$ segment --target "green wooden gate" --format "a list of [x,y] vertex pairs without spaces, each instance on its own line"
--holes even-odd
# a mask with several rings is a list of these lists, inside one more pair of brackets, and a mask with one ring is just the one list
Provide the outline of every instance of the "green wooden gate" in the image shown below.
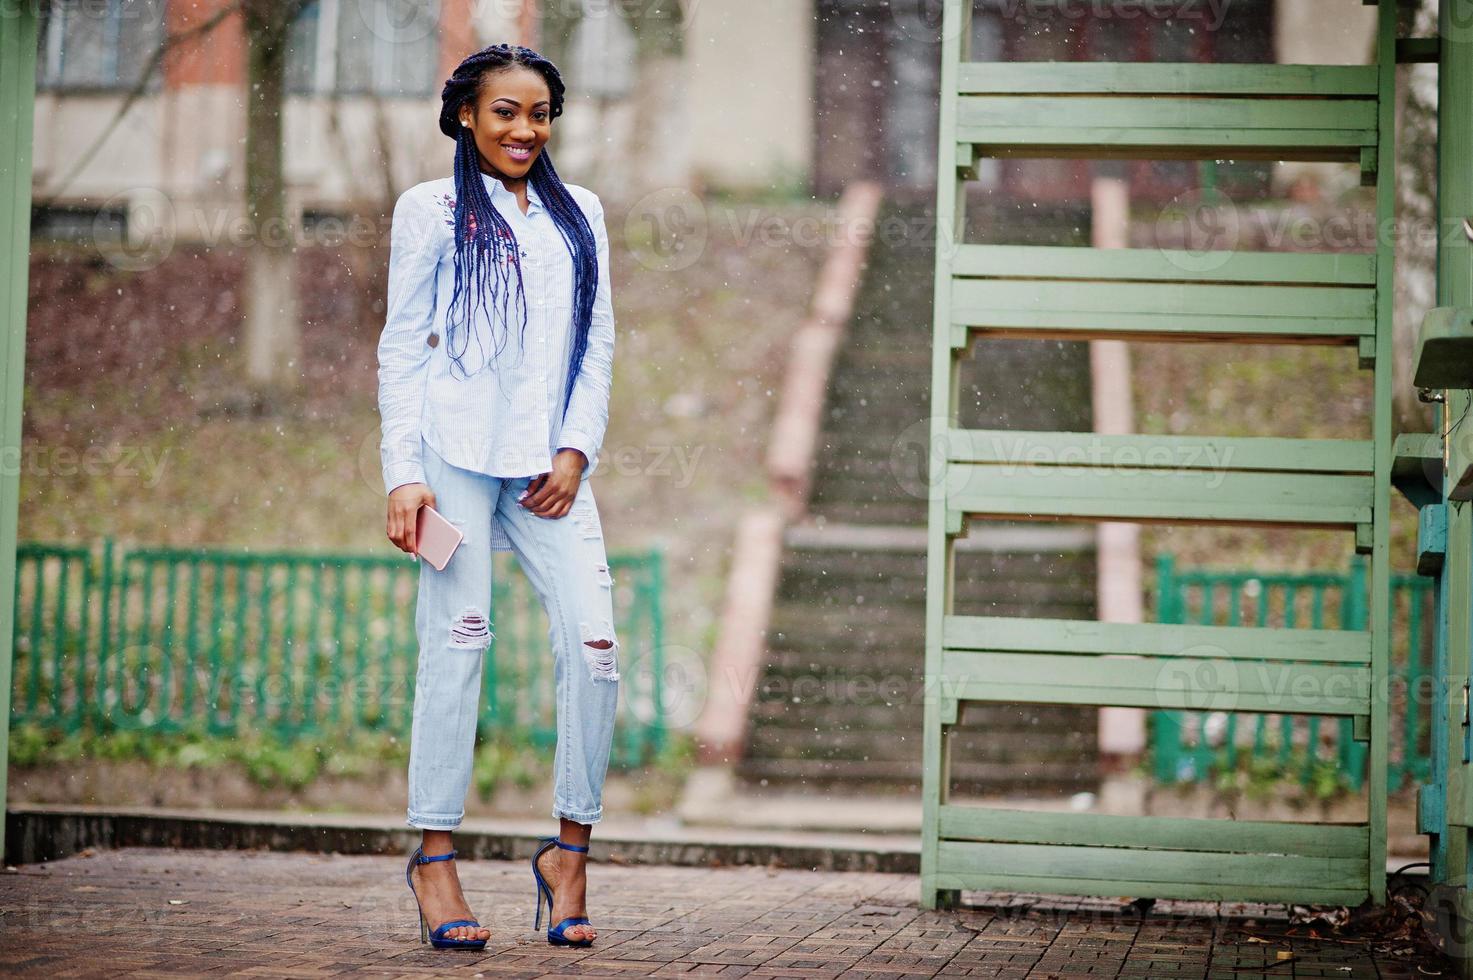
[[[1385,900],[1387,705],[1383,695],[1388,663],[1388,524],[1391,448],[1391,342],[1392,254],[1390,235],[1380,234],[1376,254],[1283,254],[965,244],[964,191],[981,157],[1321,160],[1354,162],[1375,189],[1380,229],[1391,227],[1395,5],[1381,4],[1374,66],[970,62],[970,2],[947,0],[944,19],[934,327],[924,733],[922,901],[926,907],[958,904],[963,888],[1078,894],[1341,903]],[[1349,717],[1355,738],[1368,742],[1368,820],[1346,824],[1216,820],[1006,809],[950,801],[948,736],[968,701],[1226,710]],[[1154,521],[1343,529],[1372,560],[1368,630],[1283,629],[1218,625],[1126,624],[955,615],[952,611],[955,544],[971,519]],[[1083,433],[963,430],[957,424],[959,365],[977,336],[1348,345],[1374,374],[1373,430],[1362,440],[1116,436]]]

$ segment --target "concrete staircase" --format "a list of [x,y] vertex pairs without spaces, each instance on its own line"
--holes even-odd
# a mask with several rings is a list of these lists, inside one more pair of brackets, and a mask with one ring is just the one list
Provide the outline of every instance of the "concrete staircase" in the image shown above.
[[[902,242],[877,236],[847,341],[836,362],[815,470],[810,521],[789,528],[768,645],[769,655],[754,703],[739,777],[753,788],[918,793],[921,773],[926,495],[933,248],[927,229]],[[970,704],[952,740],[954,792],[961,796],[1018,793],[1037,796],[1095,788],[1095,710],[1069,707]],[[957,570],[957,612],[995,615],[1094,617],[1093,531],[1087,527],[977,522],[961,547]],[[1088,353],[1081,344],[980,342],[960,420],[968,426],[1089,430]],[[924,206],[888,204],[885,214],[914,229],[930,228]]]

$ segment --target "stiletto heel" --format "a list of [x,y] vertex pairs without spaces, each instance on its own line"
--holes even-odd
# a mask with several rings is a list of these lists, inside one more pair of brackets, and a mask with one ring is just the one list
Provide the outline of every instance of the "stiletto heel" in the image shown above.
[[[556,836],[538,838],[543,844],[535,851],[531,861],[537,892],[536,918],[534,920],[534,929],[540,928],[541,909],[544,897],[547,903],[549,919],[551,921],[553,902],[553,893],[538,869],[537,862],[541,855],[554,845],[571,851],[586,852],[590,849],[586,846],[574,845],[563,842]],[[564,932],[568,927],[579,924],[592,925],[586,916],[571,916],[565,918],[555,926],[550,926],[546,932],[548,944],[575,947],[587,947],[592,945],[593,939],[572,939],[565,936]]]
[[[419,911],[420,936],[422,943],[427,943],[438,949],[459,949],[484,950],[486,939],[465,939],[446,937],[445,933],[454,928],[464,926],[479,928],[480,924],[474,920],[453,920],[436,927],[433,931],[429,930],[421,907]],[[454,858],[457,852],[453,850],[446,855],[428,856],[423,854],[421,847],[417,847],[415,851],[410,857],[405,873],[406,881],[418,905],[418,900],[412,880],[411,873],[414,865],[445,861]]]

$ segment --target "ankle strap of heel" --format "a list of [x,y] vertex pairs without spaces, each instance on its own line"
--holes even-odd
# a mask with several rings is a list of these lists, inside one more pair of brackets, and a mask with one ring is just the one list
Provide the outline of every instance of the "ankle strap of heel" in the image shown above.
[[458,852],[454,849],[450,852],[446,854],[432,856],[423,854],[422,850],[417,849],[415,859],[417,864],[421,864],[446,861],[455,858]]
[[555,838],[555,842],[559,847],[573,851],[580,852],[587,852],[590,848],[587,846],[576,845],[563,842],[560,838]]

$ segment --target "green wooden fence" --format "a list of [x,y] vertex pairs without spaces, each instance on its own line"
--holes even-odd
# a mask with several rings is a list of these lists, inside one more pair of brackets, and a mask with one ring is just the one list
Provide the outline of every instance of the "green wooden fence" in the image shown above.
[[[1352,719],[1307,715],[1158,710],[1150,718],[1150,758],[1153,777],[1160,783],[1202,782],[1224,767],[1234,769],[1245,757],[1276,762],[1279,769],[1307,784],[1327,765],[1333,766],[1347,788],[1357,792],[1365,783],[1367,746],[1354,738]],[[1177,568],[1172,555],[1160,555],[1157,561],[1157,621],[1163,623],[1288,628],[1363,630],[1367,629],[1367,562],[1357,555],[1345,573],[1267,574],[1256,572]],[[1430,735],[1435,645],[1432,580],[1416,575],[1393,575],[1391,584],[1393,640],[1390,673],[1391,742],[1388,753],[1388,791],[1395,791],[1430,777]]]
[[[83,729],[201,730],[226,736],[247,728],[283,736],[357,728],[409,733],[417,647],[414,630],[418,563],[403,557],[164,548],[124,548],[109,539],[93,546],[22,543],[17,549],[12,720],[69,732]],[[484,672],[481,730],[526,738],[539,745],[555,744],[554,678],[543,609],[510,554],[496,554],[493,632]],[[662,563],[658,552],[609,556],[621,653],[621,704],[611,765],[638,765],[664,744],[666,733],[661,699]]]

